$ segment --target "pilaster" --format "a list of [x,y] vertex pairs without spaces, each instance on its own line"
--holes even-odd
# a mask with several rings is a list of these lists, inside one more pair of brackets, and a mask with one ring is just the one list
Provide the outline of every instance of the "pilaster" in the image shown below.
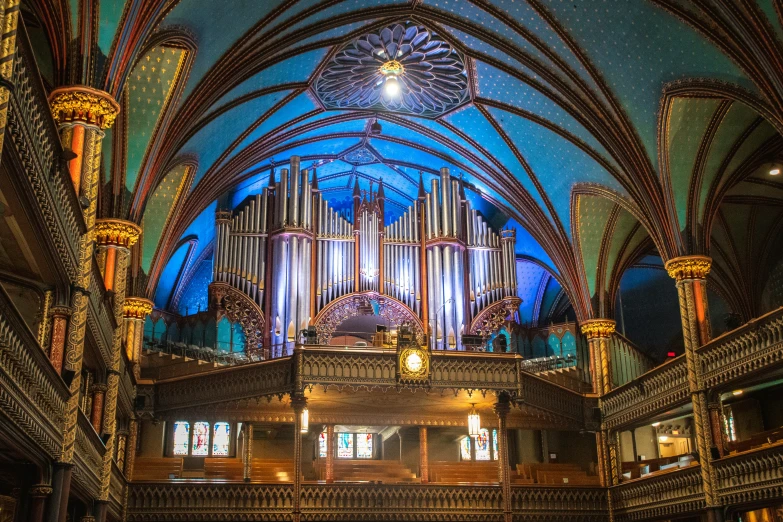
[[307,400],[304,396],[298,395],[291,396],[291,403],[294,413],[294,452],[293,457],[294,461],[293,494],[293,503],[292,518],[293,522],[300,522],[301,518],[301,493],[302,471],[302,414],[307,404]]
[[501,394],[493,408],[498,418],[498,464],[499,480],[502,491],[502,501],[504,517],[504,522],[512,522],[513,517],[511,506],[511,490],[508,445],[507,422],[507,417],[510,410],[510,397],[506,394]]
[[253,427],[252,423],[248,422],[243,425],[244,430],[243,437],[243,477],[244,481],[250,481],[252,477],[253,439]]
[[419,457],[420,479],[422,484],[425,484],[429,482],[428,450],[428,434],[426,426],[419,426]]

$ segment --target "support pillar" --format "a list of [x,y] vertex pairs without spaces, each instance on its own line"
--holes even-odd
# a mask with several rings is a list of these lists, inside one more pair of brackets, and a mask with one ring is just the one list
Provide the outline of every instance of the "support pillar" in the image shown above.
[[70,396],[64,414],[63,437],[60,453],[61,464],[68,466],[67,471],[55,488],[58,494],[59,510],[49,518],[49,522],[65,522],[70,485],[71,469],[69,465],[73,462],[77,424],[81,375],[87,320],[88,297],[86,289],[90,286],[96,230],[95,224],[103,132],[112,125],[120,109],[119,105],[109,94],[84,86],[72,86],[55,89],[50,93],[49,103],[64,147],[71,150],[76,156],[68,164],[69,173],[76,193],[83,205],[83,216],[87,231],[80,237],[79,252],[79,274],[72,283],[71,307],[73,312],[68,327],[67,340],[65,344],[63,374],[70,389]]
[[46,512],[45,518],[47,522],[65,522],[70,491],[73,464],[60,462],[54,465],[52,484],[52,491]]
[[615,331],[615,321],[607,319],[593,319],[581,323],[581,331],[586,337],[588,341],[590,353],[590,370],[593,389],[593,393],[601,395],[608,393],[611,389],[612,385],[612,379],[609,358],[609,339]]
[[98,383],[92,386],[92,394],[91,423],[96,433],[101,434],[104,409],[104,400],[108,387],[106,384]]
[[[114,293],[113,308],[116,324],[123,325],[123,319],[126,315],[126,283],[127,269],[130,258],[130,249],[139,239],[142,229],[134,223],[121,220],[108,219],[96,221],[95,236],[106,291]],[[95,515],[97,522],[104,522],[106,517],[106,508],[108,504],[113,458],[115,451],[116,412],[119,393],[123,335],[123,329],[120,325],[114,332],[112,347],[112,362],[107,371],[107,386],[104,404],[102,430],[97,432],[105,436],[105,450],[101,475],[101,487],[96,504]],[[97,421],[93,415],[93,425]]]
[[666,261],[665,267],[670,276],[675,279],[678,292],[689,387],[693,408],[695,435],[697,449],[700,459],[701,474],[708,515],[712,521],[718,517],[722,518],[719,501],[713,488],[717,482],[711,460],[712,432],[706,394],[702,380],[701,369],[696,350],[711,340],[711,330],[707,302],[706,279],[711,267],[711,258],[704,256],[683,256]]
[[717,448],[720,458],[726,455],[726,435],[724,427],[723,410],[722,402],[719,395],[712,401],[708,402],[708,406],[711,430],[713,443]]
[[115,457],[115,461],[119,470],[123,470],[124,466],[128,433],[126,430],[119,430],[116,434],[117,441],[116,448]]
[[244,424],[243,453],[243,478],[246,482],[251,480],[252,476],[252,463],[253,453],[252,449],[253,441],[253,425],[249,422]]
[[326,483],[334,483],[334,456],[336,444],[335,445],[334,430],[334,425],[327,425],[326,430],[326,440],[327,444],[326,461],[326,472],[325,477]]
[[46,484],[33,485],[28,491],[29,499],[29,522],[42,522],[44,517],[46,500],[52,493],[52,487]]
[[291,398],[291,403],[294,413],[294,456],[293,454],[294,464],[293,503],[292,518],[293,522],[300,522],[301,518],[301,493],[302,471],[302,413],[306,406],[308,400],[303,396],[296,395]]
[[129,422],[128,436],[125,453],[124,466],[124,475],[128,481],[132,480],[134,467],[138,434],[138,421],[132,417]]
[[[13,73],[13,69],[16,59],[15,55],[16,51],[16,38],[18,21],[18,17],[20,9],[20,0],[0,0],[0,30],[2,34],[0,38],[2,45],[0,45],[0,77],[4,81],[11,85]],[[10,93],[8,88],[4,86],[0,86],[0,153],[2,152],[6,127],[8,106],[10,98]]]
[[504,517],[504,522],[512,522],[511,495],[510,470],[508,446],[507,417],[510,410],[510,397],[504,393],[499,396],[494,408],[498,418],[498,462],[499,472],[498,476],[502,492],[502,501]]
[[420,479],[422,484],[425,484],[429,482],[428,447],[428,435],[426,426],[419,426],[419,457]]
[[51,309],[52,323],[52,329],[50,337],[49,358],[52,365],[58,375],[62,373],[63,361],[65,351],[66,335],[68,325],[68,321],[71,315],[71,308],[66,306],[56,306]]

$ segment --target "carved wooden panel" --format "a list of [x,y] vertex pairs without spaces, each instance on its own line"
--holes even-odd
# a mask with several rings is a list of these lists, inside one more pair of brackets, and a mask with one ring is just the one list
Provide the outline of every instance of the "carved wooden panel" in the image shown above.
[[717,480],[716,489],[723,505],[733,505],[779,498],[783,495],[783,444],[772,447],[759,450],[740,455],[727,457],[713,462]]
[[467,354],[463,352],[445,352],[432,352],[430,378],[433,388],[493,390],[507,391],[516,395],[519,381],[518,358],[514,356]]
[[689,402],[690,398],[687,380],[687,369],[683,355],[645,374],[638,379],[613,390],[602,399],[604,423],[607,429],[613,429],[633,423],[643,418],[675,407]]
[[514,520],[525,521],[554,522],[564,520],[570,521],[599,522],[608,520],[606,492],[603,488],[582,488],[534,486],[512,487],[511,502]]
[[383,353],[335,352],[306,350],[302,358],[301,374],[304,384],[317,384],[326,385],[331,384],[356,386],[387,387],[396,386],[396,353]]
[[611,488],[611,492],[616,521],[626,521],[645,520],[662,517],[668,517],[695,512],[705,508],[700,466],[691,467],[662,475],[637,480]]

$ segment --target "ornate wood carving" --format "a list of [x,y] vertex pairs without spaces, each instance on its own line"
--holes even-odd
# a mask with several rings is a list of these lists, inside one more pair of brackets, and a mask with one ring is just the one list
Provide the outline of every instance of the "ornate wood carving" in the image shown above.
[[242,326],[246,340],[246,350],[250,352],[260,350],[263,344],[264,316],[262,311],[255,301],[245,294],[226,283],[217,282],[209,285],[210,305],[217,307],[219,318],[224,313],[232,323],[238,323]]
[[773,447],[760,449],[752,452],[739,455],[726,457],[722,459],[713,461],[716,477],[716,492],[723,505],[731,505],[777,499],[783,496],[783,446],[779,445]]
[[504,299],[493,303],[481,311],[472,321],[469,330],[470,334],[480,335],[485,338],[498,331],[501,327],[505,325],[508,317],[518,309],[522,302],[521,298],[515,297],[508,297]]
[[703,510],[705,506],[704,495],[702,488],[701,470],[697,465],[685,469],[616,486],[611,489],[615,520],[619,522],[623,521],[646,520],[662,517],[669,517]]

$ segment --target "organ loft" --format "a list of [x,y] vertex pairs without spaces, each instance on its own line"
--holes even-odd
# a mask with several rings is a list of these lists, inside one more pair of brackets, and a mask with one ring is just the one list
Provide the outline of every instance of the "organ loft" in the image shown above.
[[779,2],[650,0],[559,2],[484,0],[265,1],[143,0],[0,0],[0,522],[525,522],[783,522],[783,86],[783,8]]

